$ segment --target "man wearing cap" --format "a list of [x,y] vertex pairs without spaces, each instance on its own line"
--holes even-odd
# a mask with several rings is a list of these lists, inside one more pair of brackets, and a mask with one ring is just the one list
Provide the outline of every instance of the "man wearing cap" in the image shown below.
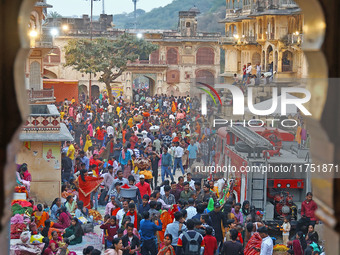
[[123,178],[123,172],[120,170],[118,170],[117,173],[117,178],[113,180],[112,184],[109,189],[108,194],[105,199],[107,201],[113,189],[114,190],[115,188],[115,183],[118,182],[122,184],[120,185],[123,185],[128,184],[128,180],[125,178]]
[[139,189],[141,196],[142,197],[144,197],[144,195],[149,195],[150,197],[151,193],[151,190],[150,185],[146,182],[145,181],[145,177],[144,175],[140,175],[139,177],[140,181],[136,185]]
[[263,227],[258,228],[258,232],[260,235],[262,239],[260,255],[272,255],[273,253],[273,242],[272,238],[268,235],[268,231],[267,227],[263,226]]
[[227,225],[226,217],[224,217],[224,214],[220,211],[221,207],[220,203],[219,202],[215,202],[214,205],[214,210],[209,213],[212,223],[212,227],[215,231],[215,236],[217,241],[218,249],[221,250],[221,247],[223,243],[223,239],[222,224],[226,229]]
[[187,214],[187,219],[192,219],[197,213],[197,211],[195,207],[194,208],[194,203],[195,203],[193,198],[189,198],[188,200],[188,204],[189,204],[188,208],[186,208]]

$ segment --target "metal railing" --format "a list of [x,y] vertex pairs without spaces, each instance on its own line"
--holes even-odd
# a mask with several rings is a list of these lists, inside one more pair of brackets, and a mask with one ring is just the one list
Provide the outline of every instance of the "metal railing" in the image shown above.
[[257,43],[257,36],[246,36],[241,38],[241,42],[246,43]]
[[233,36],[231,37],[220,37],[219,40],[219,44],[224,44],[224,43],[228,44],[237,42],[237,41]]
[[137,60],[133,62],[128,63],[130,64],[128,65],[166,65],[166,61],[162,60],[155,61],[147,60]]
[[299,44],[303,42],[303,34],[288,34],[287,36],[287,40],[288,44]]
[[50,98],[53,99],[54,97],[54,89],[35,90],[34,90],[32,88],[31,90],[27,90],[29,100],[42,99],[46,98]]

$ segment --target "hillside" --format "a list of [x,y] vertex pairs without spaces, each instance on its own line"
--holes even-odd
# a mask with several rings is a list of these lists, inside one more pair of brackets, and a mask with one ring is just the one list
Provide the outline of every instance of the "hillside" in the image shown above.
[[[200,31],[223,32],[224,30],[223,24],[216,23],[225,17],[225,0],[174,0],[173,2],[163,7],[156,8],[147,13],[139,8],[137,11],[137,27],[143,29],[176,29],[178,22],[178,11],[187,11],[195,5],[200,9],[201,13],[198,17]],[[134,28],[134,15],[132,11],[131,13],[114,15],[113,21],[117,28]]]

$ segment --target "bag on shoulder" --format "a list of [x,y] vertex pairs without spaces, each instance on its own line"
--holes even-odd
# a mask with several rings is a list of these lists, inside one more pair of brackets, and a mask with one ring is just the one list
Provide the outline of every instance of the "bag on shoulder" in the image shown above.
[[201,246],[199,242],[199,240],[200,234],[196,232],[194,237],[192,238],[189,236],[187,232],[185,232],[182,234],[186,237],[187,241],[186,245],[185,246],[185,250],[184,250],[186,255],[199,255],[200,253]]

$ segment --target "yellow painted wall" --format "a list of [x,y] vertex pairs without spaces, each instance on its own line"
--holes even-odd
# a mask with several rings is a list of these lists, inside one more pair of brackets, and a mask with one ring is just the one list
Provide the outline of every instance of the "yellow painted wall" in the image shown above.
[[[56,197],[61,197],[61,168],[55,169],[55,160],[48,162],[43,158],[43,142],[31,142],[31,146],[30,150],[25,147],[23,142],[17,157],[17,164],[27,163],[28,167],[28,171],[32,174],[31,191],[30,196],[35,200],[42,203],[46,201],[49,205]],[[61,156],[59,153],[56,160],[59,160],[59,167],[61,164]],[[59,146],[62,143],[58,142]]]

